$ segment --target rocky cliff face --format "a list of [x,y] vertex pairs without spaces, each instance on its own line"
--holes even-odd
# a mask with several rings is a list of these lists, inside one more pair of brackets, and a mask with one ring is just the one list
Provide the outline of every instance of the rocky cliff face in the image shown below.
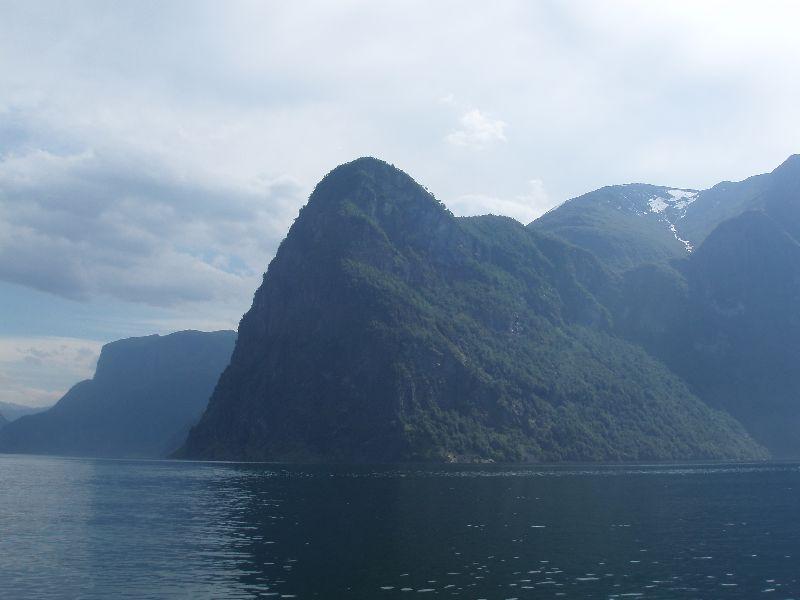
[[611,306],[619,298],[618,280],[590,253],[500,217],[457,218],[403,172],[375,159],[360,159],[335,169],[319,184],[283,242],[241,324],[232,362],[222,375],[206,411],[178,455],[193,458],[332,461],[467,460],[622,460],[761,457],[764,453],[732,418],[701,403],[675,375],[637,346],[615,335]]

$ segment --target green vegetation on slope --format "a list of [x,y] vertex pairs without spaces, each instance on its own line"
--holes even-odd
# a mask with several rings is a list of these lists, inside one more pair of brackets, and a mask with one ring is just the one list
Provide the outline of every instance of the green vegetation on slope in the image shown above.
[[622,460],[762,457],[763,452],[731,417],[703,405],[676,376],[638,347],[614,336],[611,314],[606,305],[616,294],[616,281],[591,254],[502,217],[457,218],[404,173],[376,159],[361,159],[335,169],[319,184],[283,242],[242,322],[231,364],[223,374],[201,422],[192,431],[179,456],[201,458],[334,461],[461,460]]
[[544,215],[529,225],[531,229],[550,233],[589,251],[602,261],[605,266],[614,270],[623,271],[645,263],[663,263],[686,256],[686,247],[669,228],[669,224],[663,220],[664,214],[650,212],[649,199],[668,195],[664,187],[642,184],[631,184],[605,187],[571,200]]
[[672,231],[648,237],[654,220],[646,205],[661,188],[637,185],[608,187],[568,202],[530,225],[534,228],[548,231],[594,253],[606,266],[617,271],[623,280],[618,295],[606,303],[613,315],[616,333],[645,347],[650,354],[665,362],[705,402],[735,416],[756,439],[779,457],[800,457],[800,320],[800,175],[800,155],[794,155],[770,173],[754,176],[738,183],[724,182],[700,193],[677,214],[667,215],[676,226],[676,234],[694,244],[694,253],[671,257],[662,250]]
[[740,420],[755,438],[779,457],[800,457],[800,375],[797,370],[800,359],[800,245],[778,222],[762,211],[749,211],[718,226],[690,259],[677,266],[681,272],[645,267],[626,275],[625,305],[618,320],[622,334],[646,347],[679,374],[704,401],[729,412]]

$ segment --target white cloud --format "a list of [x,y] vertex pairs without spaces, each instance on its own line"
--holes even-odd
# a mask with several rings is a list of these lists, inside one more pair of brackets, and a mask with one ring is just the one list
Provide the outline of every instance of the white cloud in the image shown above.
[[[151,323],[178,322],[234,322],[246,307],[273,252],[310,188],[333,166],[360,155],[380,156],[404,168],[459,213],[497,212],[527,221],[552,203],[607,184],[638,181],[697,188],[767,170],[800,149],[800,78],[787,76],[800,64],[799,5],[789,2],[758,3],[711,0],[700,5],[663,0],[553,3],[452,1],[267,3],[183,1],[164,3],[113,3],[78,0],[69,3],[5,2],[0,9],[0,278],[73,298],[120,298],[130,302],[168,305]],[[547,182],[547,194],[518,189],[532,171]]]
[[455,215],[466,216],[492,214],[512,217],[524,224],[529,223],[548,210],[554,207],[556,203],[545,190],[543,182],[539,179],[533,179],[528,181],[528,188],[524,193],[505,198],[482,194],[469,194],[460,196],[449,204]]
[[216,182],[200,172],[180,174],[146,157],[90,151],[62,156],[41,149],[0,160],[0,279],[71,298],[84,299],[101,296],[167,307],[189,302],[233,302],[238,306],[252,294],[268,261],[303,200],[299,186],[290,179]]
[[480,150],[499,142],[507,142],[505,131],[507,125],[504,121],[491,118],[477,109],[472,109],[462,114],[460,121],[461,128],[450,133],[445,138],[448,143],[454,146]]
[[102,343],[90,340],[60,337],[34,337],[17,336],[13,337],[0,337],[0,401],[32,406],[46,406],[56,402],[73,384],[93,376]]

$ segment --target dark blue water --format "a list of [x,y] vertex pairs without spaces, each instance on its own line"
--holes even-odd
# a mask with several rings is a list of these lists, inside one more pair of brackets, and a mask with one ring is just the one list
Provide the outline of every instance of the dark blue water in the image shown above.
[[800,598],[800,467],[796,464],[651,467],[332,468],[35,458],[0,455],[0,598],[247,598],[268,597],[386,599],[428,596],[494,600],[536,598]]

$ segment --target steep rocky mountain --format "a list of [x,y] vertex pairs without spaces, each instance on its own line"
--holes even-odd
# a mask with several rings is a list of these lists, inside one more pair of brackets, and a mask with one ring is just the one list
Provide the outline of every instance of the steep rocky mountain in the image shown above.
[[[766,455],[733,418],[702,403],[681,380],[639,346],[615,334],[621,279],[587,251],[504,217],[457,218],[406,174],[376,159],[360,159],[333,170],[318,185],[277,252],[247,314],[243,317],[231,362],[220,379],[204,415],[177,456],[192,458],[331,461],[466,460],[644,460],[706,458],[758,458]],[[672,215],[692,192],[682,196],[661,189],[659,211]],[[673,237],[680,255],[686,245]]]
[[233,331],[205,332],[185,331],[163,336],[156,335],[113,342],[103,346],[94,378],[76,384],[51,408],[44,412],[19,418],[0,431],[0,452],[111,457],[159,457],[167,455],[180,445],[191,425],[199,418],[223,369],[228,363],[236,337]]

